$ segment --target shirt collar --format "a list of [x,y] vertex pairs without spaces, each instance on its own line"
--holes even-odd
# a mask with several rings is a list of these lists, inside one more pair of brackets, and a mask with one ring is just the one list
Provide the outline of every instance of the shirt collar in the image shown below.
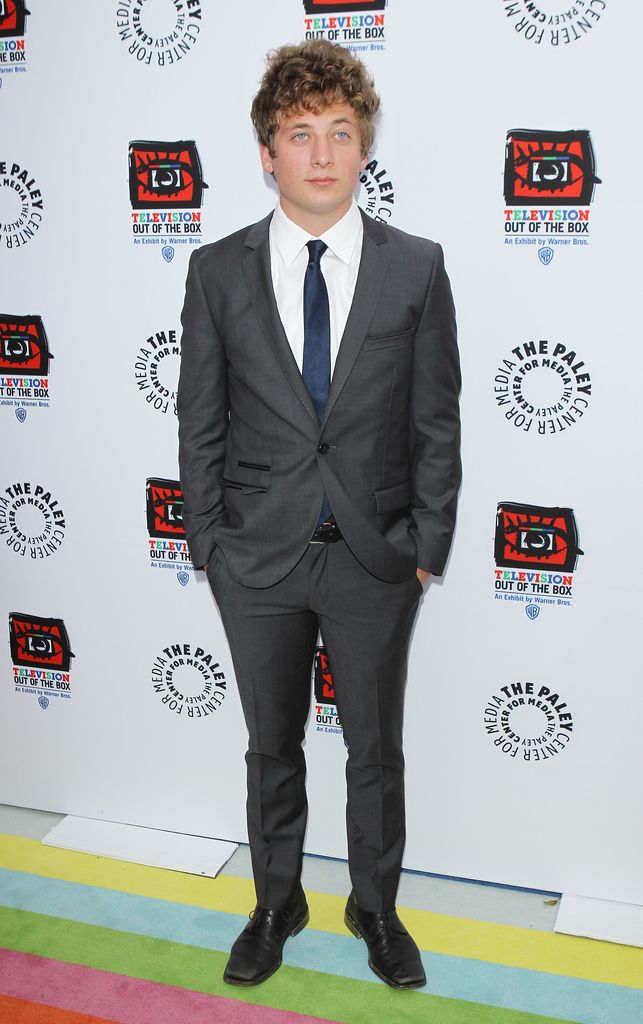
[[[334,225],[319,237],[325,242],[334,255],[348,266],[354,250],[363,233],[363,225],[358,206],[353,198],[351,206],[345,215]],[[278,201],[270,226],[271,236],[285,264],[291,265],[300,253],[312,236],[288,218]]]

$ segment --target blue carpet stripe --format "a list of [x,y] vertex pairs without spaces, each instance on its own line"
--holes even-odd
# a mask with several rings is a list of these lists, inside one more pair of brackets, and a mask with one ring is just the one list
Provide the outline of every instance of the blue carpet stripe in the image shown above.
[[[227,950],[246,921],[245,917],[19,872],[0,868],[0,905],[214,950]],[[601,983],[532,971],[475,960],[425,952],[423,958],[429,981],[426,991],[436,995],[577,1021],[581,1024],[640,1024],[643,1020],[643,991]],[[354,939],[307,928],[296,939],[285,945],[284,961],[292,966],[380,984],[367,966],[364,944]]]

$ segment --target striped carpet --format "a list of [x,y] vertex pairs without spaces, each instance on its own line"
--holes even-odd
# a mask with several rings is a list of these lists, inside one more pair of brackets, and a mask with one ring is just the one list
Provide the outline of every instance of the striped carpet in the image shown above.
[[0,1023],[5,1024],[320,1024],[551,1024],[560,1020],[582,1024],[640,1024],[643,1020],[643,950],[414,910],[400,912],[421,947],[429,981],[425,990],[399,993],[382,984],[367,968],[364,944],[350,936],[343,925],[343,898],[321,893],[308,893],[312,923],[285,947],[284,966],[263,985],[248,990],[224,986],[221,977],[228,951],[254,901],[251,881],[223,875],[214,880],[46,847],[36,841],[0,834]]

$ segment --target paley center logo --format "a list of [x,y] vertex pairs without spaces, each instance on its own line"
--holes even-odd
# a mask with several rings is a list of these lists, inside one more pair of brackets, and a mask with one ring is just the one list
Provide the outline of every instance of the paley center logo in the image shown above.
[[576,0],[570,5],[563,5],[560,0],[501,0],[506,17],[512,20],[514,31],[524,39],[538,46],[550,46],[557,49],[563,49],[570,44],[578,41],[588,35],[599,23],[607,7],[607,0]]
[[483,716],[484,729],[498,751],[508,757],[532,763],[540,763],[556,756],[566,749],[572,737],[574,726],[573,716],[565,700],[551,686],[529,682],[516,682],[499,687],[499,691],[491,696],[484,709]]
[[169,263],[174,255],[174,247],[179,244],[199,244],[201,240],[201,208],[204,189],[208,187],[204,182],[198,152],[194,141],[132,141],[129,146],[129,186],[132,235],[135,244],[163,244],[162,255]]
[[327,655],[323,647],[318,647],[315,653],[313,668],[314,696],[315,700],[314,711],[315,711],[316,731],[325,733],[338,734],[343,734],[339,717],[337,712],[334,685]]
[[522,342],[513,348],[499,361],[494,374],[493,392],[494,398],[507,423],[521,432],[543,437],[559,434],[575,425],[588,411],[592,396],[592,380],[588,367],[575,348],[564,342],[541,338]]
[[195,644],[182,642],[167,645],[155,659],[151,671],[151,685],[165,707],[176,714],[188,719],[201,719],[213,715],[222,707],[227,691],[227,680],[220,664],[210,652]]
[[146,504],[148,539],[151,568],[173,569],[181,586],[186,586],[189,581],[189,574],[194,568],[190,560],[183,521],[183,508],[184,500],[179,481],[161,478],[148,478],[146,482]]
[[16,416],[23,423],[30,408],[47,408],[49,404],[49,363],[52,358],[42,318],[38,316],[0,313],[0,405],[14,408]]
[[26,16],[30,13],[26,8],[24,0],[0,0],[0,74],[26,71],[26,55],[25,38]]
[[[595,185],[601,183],[596,174],[594,153],[589,130],[560,131],[515,129],[507,133],[504,170],[504,191],[505,205],[503,216],[506,244],[545,247],[553,254],[555,247],[581,246],[588,243],[590,231],[590,204],[593,199]],[[547,266],[553,256],[545,258],[539,254],[542,263]]]
[[163,414],[176,415],[176,391],[178,382],[180,349],[175,328],[162,331],[158,331],[148,337],[144,344],[140,346],[134,366],[134,375],[135,383],[149,407]]
[[139,64],[163,68],[177,63],[191,52],[200,35],[202,19],[202,9],[201,0],[118,0],[116,7],[116,24],[119,37],[131,55]]
[[50,696],[71,697],[70,663],[73,656],[66,628],[62,618],[47,618],[13,611],[9,616],[9,635],[15,692],[32,693],[37,695],[39,705],[45,710],[48,706]]
[[43,200],[41,191],[35,179],[27,169],[18,162],[0,160],[0,207],[4,220],[0,221],[0,248],[15,250],[26,244],[32,239],[41,226],[43,218]]
[[[579,547],[576,521],[572,508],[538,506],[513,502],[500,502],[497,507],[494,548],[494,586],[496,600],[526,602],[538,606],[570,606],[573,598],[574,573],[579,556],[584,553]],[[527,612],[530,619],[538,615]]]
[[308,0],[303,0],[304,12],[304,34],[306,39],[321,38],[343,45],[355,51],[376,51],[385,49],[385,10],[388,0]]
[[393,216],[395,200],[395,189],[388,172],[381,162],[373,158],[368,162],[360,173],[359,180],[360,189],[357,198],[358,204],[363,211],[374,220],[384,223],[390,223]]
[[65,515],[58,501],[47,487],[30,481],[22,481],[11,485],[0,491],[0,547],[2,542],[18,556],[36,559],[43,559],[55,553],[63,543],[65,537],[66,525]]

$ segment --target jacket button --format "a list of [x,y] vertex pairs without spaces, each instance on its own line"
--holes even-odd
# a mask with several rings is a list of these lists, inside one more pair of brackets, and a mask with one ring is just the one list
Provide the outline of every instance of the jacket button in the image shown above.
[[327,455],[330,450],[330,445],[326,443],[319,444],[317,449],[320,455]]

